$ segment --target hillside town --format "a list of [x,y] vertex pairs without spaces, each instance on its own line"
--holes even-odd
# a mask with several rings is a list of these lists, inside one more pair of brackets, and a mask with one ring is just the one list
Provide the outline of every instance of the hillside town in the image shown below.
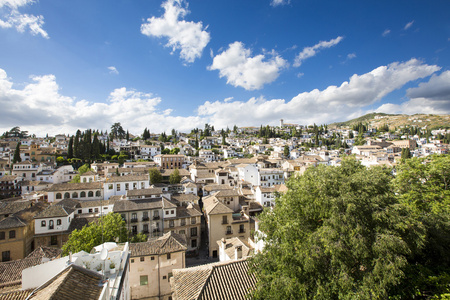
[[[151,133],[146,127],[143,134],[129,133],[117,123],[111,127],[110,133],[96,130],[42,137],[37,137],[16,127],[4,133],[0,141],[0,240],[1,264],[0,299],[27,299],[48,297],[70,299],[244,299],[249,291],[255,287],[256,279],[248,270],[247,258],[265,246],[258,238],[259,214],[275,206],[276,196],[287,191],[286,183],[291,177],[300,176],[309,168],[320,165],[339,166],[343,157],[353,156],[365,166],[396,166],[403,159],[411,157],[425,157],[435,154],[449,154],[450,129],[442,128],[427,128],[418,122],[394,128],[387,126],[374,127],[362,122],[346,127],[288,124],[281,120],[277,126],[238,127],[216,130],[210,125],[183,134],[173,129],[171,135]],[[126,225],[128,239],[125,243],[108,241],[97,245],[89,252],[63,253],[63,248],[73,232],[95,223],[102,217],[111,213],[119,214]],[[136,236],[145,236],[144,240],[135,240]]]

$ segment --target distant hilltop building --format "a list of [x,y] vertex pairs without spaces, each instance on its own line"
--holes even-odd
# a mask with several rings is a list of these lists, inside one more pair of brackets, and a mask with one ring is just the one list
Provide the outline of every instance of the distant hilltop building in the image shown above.
[[297,127],[300,125],[296,124],[292,124],[284,123],[284,120],[282,119],[280,119],[280,128],[287,127]]

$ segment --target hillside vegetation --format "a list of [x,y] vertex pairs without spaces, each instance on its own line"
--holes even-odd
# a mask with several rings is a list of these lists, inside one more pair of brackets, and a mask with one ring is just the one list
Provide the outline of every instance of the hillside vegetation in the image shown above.
[[335,128],[341,128],[350,127],[353,125],[360,123],[367,123],[371,127],[377,128],[384,125],[388,125],[390,129],[395,129],[395,127],[410,126],[426,127],[428,129],[450,128],[450,115],[421,114],[410,115],[399,114],[372,113],[344,122],[339,122],[328,125],[328,128],[332,129]]

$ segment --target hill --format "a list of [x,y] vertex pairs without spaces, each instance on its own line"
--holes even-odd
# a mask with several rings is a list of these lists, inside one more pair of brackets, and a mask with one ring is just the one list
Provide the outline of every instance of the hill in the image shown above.
[[391,130],[395,128],[395,127],[410,126],[426,127],[428,129],[450,128],[450,115],[422,114],[416,114],[412,115],[400,114],[371,113],[354,119],[343,122],[338,122],[327,125],[329,129],[350,127],[355,124],[360,123],[366,123],[370,125],[368,126],[377,128],[387,124]]

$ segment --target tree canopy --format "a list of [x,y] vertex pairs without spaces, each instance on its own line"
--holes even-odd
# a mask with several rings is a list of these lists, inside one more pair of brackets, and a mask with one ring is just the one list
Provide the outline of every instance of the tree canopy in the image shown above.
[[181,179],[181,177],[178,169],[176,169],[170,174],[169,179],[170,184],[176,184],[180,183]]
[[[432,204],[414,211],[414,206],[423,207],[422,201],[448,203],[449,197],[445,189],[450,169],[448,158],[439,159],[425,167],[415,160],[405,164],[394,182],[390,168],[374,167],[368,169],[352,158],[346,158],[339,167],[318,166],[309,168],[302,176],[294,177],[287,182],[288,192],[277,198],[274,210],[267,209],[259,216],[260,228],[265,245],[264,250],[252,257],[252,269],[258,279],[257,287],[252,296],[257,299],[409,299],[419,295],[438,295],[449,291],[450,280],[448,230],[448,205]],[[421,213],[422,209],[439,211],[447,216],[438,225]],[[430,196],[422,196],[418,203],[413,199],[425,189],[420,183],[429,182],[431,192]],[[433,234],[440,237],[441,245],[436,245],[437,240],[433,240]],[[424,176],[420,177],[415,174],[416,166],[420,171]],[[413,187],[408,190],[408,180],[412,180]],[[440,268],[436,264],[437,260],[441,262]],[[433,261],[428,258],[431,254]],[[444,181],[443,174],[447,176]]]
[[149,172],[149,176],[150,182],[151,184],[160,183],[162,180],[162,176],[160,171],[156,168],[150,168]]
[[128,234],[125,222],[119,214],[115,213],[110,213],[100,218],[97,222],[93,222],[85,226],[80,230],[75,229],[70,235],[68,241],[62,246],[63,255],[66,255],[70,252],[75,253],[81,251],[90,252],[92,248],[105,242],[127,242]]

